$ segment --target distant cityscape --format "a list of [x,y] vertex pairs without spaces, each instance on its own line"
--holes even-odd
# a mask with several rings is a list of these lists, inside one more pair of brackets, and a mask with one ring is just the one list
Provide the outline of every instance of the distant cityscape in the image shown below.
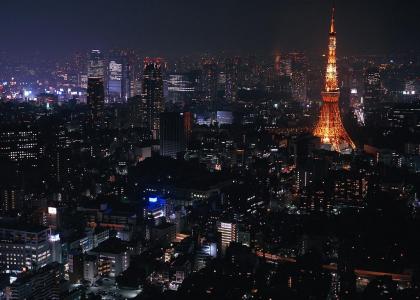
[[56,59],[35,55],[25,58],[3,51],[0,57],[0,299],[283,299],[287,300],[420,299],[420,52],[350,56],[340,55],[340,29],[333,9],[329,27],[325,29],[325,54],[321,56],[308,53],[274,51],[265,55],[245,55],[202,53],[175,58],[149,57],[139,49],[95,49]]

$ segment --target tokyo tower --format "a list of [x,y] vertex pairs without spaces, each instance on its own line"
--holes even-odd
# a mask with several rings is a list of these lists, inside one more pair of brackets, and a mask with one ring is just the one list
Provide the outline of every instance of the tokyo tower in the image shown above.
[[321,107],[319,118],[313,132],[314,136],[319,137],[323,146],[328,148],[333,151],[342,152],[347,152],[355,149],[355,145],[345,129],[342,122],[339,107],[339,98],[340,94],[338,86],[336,58],[336,36],[334,18],[335,8],[333,8],[329,36],[329,46],[328,59],[325,78],[325,88],[322,94],[323,103]]

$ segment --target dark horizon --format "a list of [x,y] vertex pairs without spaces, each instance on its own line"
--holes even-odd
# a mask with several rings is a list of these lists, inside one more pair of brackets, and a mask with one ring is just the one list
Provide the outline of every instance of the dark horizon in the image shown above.
[[[121,48],[136,48],[149,55],[175,56],[207,52],[211,53],[224,51],[236,53],[272,53],[276,51],[296,51],[317,54],[325,53],[328,25],[332,2],[309,0],[297,1],[293,0],[263,0],[258,3],[250,0],[237,1],[233,0],[228,2],[220,0],[199,2],[190,0],[174,1],[167,0],[151,1],[92,1],[75,0],[70,2],[46,0],[39,2],[24,0],[4,1],[2,7],[3,17],[0,21],[4,34],[1,50],[18,54],[28,54],[36,52],[47,55],[60,56],[79,50]],[[420,7],[420,4],[394,0],[348,1],[338,0],[336,16],[339,56],[348,55],[387,54],[420,50],[420,41],[414,37],[420,30],[420,24],[416,20],[416,13]]]

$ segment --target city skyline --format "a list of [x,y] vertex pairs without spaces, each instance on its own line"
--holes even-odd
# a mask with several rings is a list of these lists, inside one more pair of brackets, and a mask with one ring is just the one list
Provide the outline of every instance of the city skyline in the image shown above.
[[286,0],[232,1],[152,0],[5,1],[0,25],[5,33],[0,44],[0,300],[36,299],[67,300],[133,299],[180,300],[413,300],[420,299],[420,114],[420,62],[418,4],[392,0],[344,1]]

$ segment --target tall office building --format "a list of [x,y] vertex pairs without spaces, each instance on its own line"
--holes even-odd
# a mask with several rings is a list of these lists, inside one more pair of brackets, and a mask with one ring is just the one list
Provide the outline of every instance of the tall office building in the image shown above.
[[292,74],[291,72],[292,95],[295,100],[301,103],[305,103],[308,99],[309,80],[308,75],[308,68],[309,70],[307,58],[304,54],[300,53],[290,53],[289,55],[291,59],[291,68]]
[[0,214],[6,213],[23,209],[24,205],[24,194],[23,189],[20,188],[16,185],[5,184],[3,183],[1,188],[0,189]]
[[291,62],[291,73],[290,78],[291,76],[292,91],[293,99],[299,102],[303,103],[307,101],[308,79],[307,69],[308,71],[306,56],[300,53],[290,53],[289,55]]
[[50,263],[52,259],[51,254],[51,245],[50,243],[51,229],[41,226],[33,226],[22,224],[14,224],[12,225],[0,225],[0,273],[8,273],[12,272],[19,273],[25,270],[36,270]]
[[102,120],[105,100],[104,87],[104,83],[102,79],[93,77],[88,79],[87,102],[90,108],[91,119],[92,125],[96,126],[101,124]]
[[131,77],[135,75],[132,74],[132,69],[128,61],[127,56],[123,53],[117,53],[109,62],[108,68],[107,87],[107,98],[109,102],[117,102],[126,101],[130,97],[131,93]]
[[202,75],[201,82],[202,86],[201,88],[203,95],[203,99],[208,102],[212,102],[216,100],[217,100],[218,75],[217,70],[217,66],[215,62],[212,61],[214,60],[208,59],[203,59],[202,64]]
[[231,102],[235,102],[237,99],[238,86],[239,74],[239,61],[238,57],[233,59],[227,59],[225,65],[226,71],[225,92],[225,96],[227,101]]
[[105,79],[105,61],[103,56],[100,50],[92,50],[89,57],[88,66],[87,98],[87,103],[90,108],[90,117],[92,125],[96,126],[100,124],[102,120],[105,97],[104,85]]
[[274,56],[274,72],[276,76],[280,76],[281,74],[281,54],[278,52],[276,52]]
[[192,134],[193,120],[193,114],[190,112],[184,112],[183,115],[184,127],[185,141],[186,147],[187,149],[190,145],[191,138]]
[[18,127],[14,126],[2,126],[0,133],[0,159],[1,157],[17,162],[26,161],[30,160],[35,161],[39,159],[43,152],[43,148],[39,145],[39,133],[36,129],[31,126],[22,126]]
[[381,78],[380,73],[378,68],[370,68],[366,70],[365,75],[365,96],[377,96],[380,94],[381,90]]
[[128,99],[129,115],[128,114],[130,125],[131,127],[140,128],[148,128],[147,104],[147,102],[145,98],[141,96],[135,96],[133,97]]
[[88,77],[91,78],[101,78],[103,81],[105,78],[105,61],[103,55],[100,50],[92,50],[89,56],[88,65]]
[[381,76],[378,68],[368,68],[365,73],[364,84],[364,95],[363,99],[364,111],[364,116],[365,124],[372,126],[379,125],[380,121],[378,110],[380,109],[380,105],[382,94]]
[[130,96],[131,98],[132,92],[132,88],[134,88],[132,82],[134,81],[135,77],[133,66],[131,64],[129,58],[125,55],[123,55],[121,59],[122,61],[122,79],[121,84],[122,88],[122,95],[121,97],[123,101],[127,101]]
[[237,224],[228,222],[218,222],[217,225],[217,229],[219,234],[220,240],[219,239],[220,244],[219,244],[222,255],[224,255],[231,242],[236,242],[238,238],[238,233]]
[[148,129],[150,130],[152,134],[154,139],[158,138],[160,126],[160,115],[164,110],[163,84],[162,69],[163,63],[162,59],[158,58],[152,59],[147,57],[144,61],[143,81],[142,88],[142,97],[146,105],[146,112]]
[[35,272],[27,273],[20,277],[8,287],[6,289],[7,298],[12,300],[15,299],[49,299],[53,300],[63,299],[60,295],[60,285],[64,278],[63,267],[57,263],[52,263]]
[[140,96],[142,92],[141,86],[142,86],[142,71],[141,61],[136,57],[132,57],[134,58],[130,59],[129,74],[130,93],[129,97],[131,97]]
[[301,71],[294,71],[291,76],[292,82],[292,91],[293,99],[301,103],[306,102],[307,98],[307,78],[305,73]]
[[188,74],[170,74],[167,81],[168,89],[168,102],[175,104],[185,104],[190,102],[194,95],[195,89],[192,83]]
[[168,156],[176,158],[178,153],[186,150],[184,123],[184,116],[182,113],[172,112],[161,113],[160,122],[160,154],[163,156]]
[[108,88],[108,98],[110,102],[115,102],[121,99],[122,97],[122,81],[123,67],[122,63],[119,62],[115,60],[111,60],[109,63],[109,67]]

